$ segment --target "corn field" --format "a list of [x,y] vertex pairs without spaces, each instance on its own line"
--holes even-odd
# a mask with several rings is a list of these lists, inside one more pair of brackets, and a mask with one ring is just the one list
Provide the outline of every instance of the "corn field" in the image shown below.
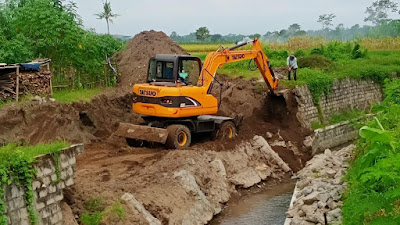
[[392,38],[393,37],[389,37],[385,38],[381,38],[377,39],[371,38],[365,38],[361,40],[361,46],[370,50],[400,50],[400,37]]
[[[304,36],[300,37],[294,37],[290,38],[288,42],[263,42],[262,45],[267,48],[273,50],[284,50],[293,51],[301,49],[305,50],[319,47],[322,45],[326,46],[330,42],[321,37],[309,37]],[[387,38],[365,38],[358,41],[362,47],[373,51],[384,50],[400,50],[400,37],[393,38],[388,36]],[[210,52],[215,51],[221,46],[228,47],[234,46],[236,43],[185,43],[180,45],[189,53],[202,54],[206,54]],[[251,46],[246,46],[241,49],[251,49]]]

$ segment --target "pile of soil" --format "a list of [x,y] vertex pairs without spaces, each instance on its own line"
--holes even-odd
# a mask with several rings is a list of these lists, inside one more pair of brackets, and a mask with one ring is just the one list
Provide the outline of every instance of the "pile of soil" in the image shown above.
[[130,93],[119,97],[113,97],[109,95],[103,94],[94,97],[91,102],[78,102],[70,104],[55,102],[51,102],[29,101],[18,104],[14,103],[6,105],[0,109],[0,144],[4,144],[12,142],[24,142],[32,144],[57,140],[65,140],[74,143],[97,141],[105,140],[108,137],[117,129],[119,122],[124,122],[137,123],[138,115],[132,113],[131,107],[132,101],[132,96]]
[[126,48],[120,52],[115,56],[119,71],[121,74],[118,81],[118,87],[122,87],[124,90],[128,89],[130,90],[133,84],[146,82],[148,63],[149,59],[157,54],[166,54],[189,55],[184,49],[177,44],[164,33],[152,30],[142,32],[134,36],[127,44]]

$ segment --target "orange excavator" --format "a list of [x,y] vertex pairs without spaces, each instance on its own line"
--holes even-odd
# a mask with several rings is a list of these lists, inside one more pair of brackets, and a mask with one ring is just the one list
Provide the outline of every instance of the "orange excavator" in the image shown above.
[[[215,77],[217,70],[226,64],[246,60],[251,60],[255,62],[271,93],[276,94],[279,81],[274,75],[269,63],[268,57],[263,53],[261,44],[258,38],[229,48],[222,47],[215,52],[208,54],[203,65],[198,57],[186,55],[171,55],[159,54],[149,60],[147,82],[143,84],[134,84],[133,89],[133,111],[141,115],[144,122],[141,126],[125,123],[121,123],[115,135],[125,137],[129,145],[139,146],[144,141],[161,143],[172,149],[180,149],[188,147],[191,143],[192,134],[205,133],[210,133],[216,138],[234,138],[241,119],[221,116],[216,116],[219,106],[218,100],[211,93],[214,84],[219,83]],[[234,50],[252,43],[252,50]]]

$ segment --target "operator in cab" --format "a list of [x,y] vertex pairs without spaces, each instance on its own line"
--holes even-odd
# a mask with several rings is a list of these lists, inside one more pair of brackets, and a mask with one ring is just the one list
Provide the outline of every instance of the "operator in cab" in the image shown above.
[[291,80],[291,72],[293,71],[294,80],[296,81],[297,79],[297,71],[298,67],[297,63],[297,59],[293,53],[287,58],[288,74],[288,80]]

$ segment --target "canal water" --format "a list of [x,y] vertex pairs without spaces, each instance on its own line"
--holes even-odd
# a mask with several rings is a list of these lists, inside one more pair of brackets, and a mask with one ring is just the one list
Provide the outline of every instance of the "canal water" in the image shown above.
[[228,207],[224,209],[222,213],[214,218],[209,224],[212,225],[283,225],[286,217],[285,214],[289,207],[292,196],[295,186],[295,182],[289,182],[291,183],[280,184],[266,188],[260,188],[260,191],[251,192],[243,195],[237,199],[228,203]]

